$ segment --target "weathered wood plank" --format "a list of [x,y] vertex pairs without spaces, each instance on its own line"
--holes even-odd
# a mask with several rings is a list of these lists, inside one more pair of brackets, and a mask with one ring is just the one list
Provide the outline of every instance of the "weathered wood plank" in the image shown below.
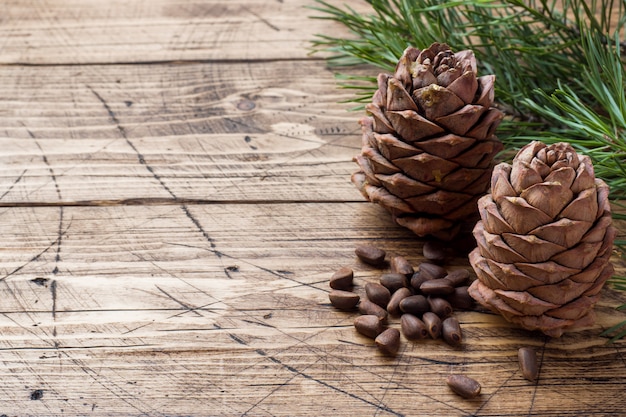
[[[170,0],[134,1],[114,0],[103,3],[97,0],[68,0],[39,3],[10,0],[3,3],[3,13],[0,23],[0,64],[26,64],[30,65],[65,64],[150,63],[160,61],[186,61],[190,60],[211,61],[238,60],[305,59],[315,34],[346,31],[340,25],[309,18],[321,14],[308,8],[316,4],[310,0],[285,1],[281,0],[208,0],[200,1]],[[363,0],[344,1],[357,10],[369,10]]]
[[349,112],[350,104],[339,104],[349,95],[339,88],[331,73],[321,62],[286,66],[281,62],[131,66],[81,67],[5,67],[0,73],[0,148],[0,202],[7,204],[23,202],[38,203],[77,202],[95,200],[153,199],[258,200],[353,200],[361,198],[348,179],[357,166],[351,160],[360,148],[359,112]]
[[[466,342],[459,350],[436,341],[404,342],[400,356],[388,359],[379,354],[371,341],[357,334],[351,325],[355,314],[334,310],[327,301],[329,275],[340,266],[350,265],[357,273],[355,292],[363,293],[363,284],[376,279],[381,272],[358,263],[352,250],[357,243],[372,242],[417,264],[421,261],[421,241],[405,230],[392,225],[376,206],[364,203],[303,204],[241,204],[87,207],[21,207],[4,209],[0,216],[0,228],[5,233],[0,253],[0,313],[0,378],[3,383],[3,406],[10,410],[27,407],[28,415],[158,416],[185,415],[253,416],[324,415],[416,415],[430,416],[501,415],[618,415],[624,407],[624,343],[607,346],[597,332],[626,317],[613,309],[625,296],[607,288],[597,309],[598,323],[592,328],[567,334],[560,339],[550,339],[515,328],[494,315],[477,312],[459,312]],[[463,372],[478,379],[484,387],[480,399],[461,400],[447,390],[444,377],[451,372]],[[538,384],[527,383],[517,370],[516,348],[527,345],[536,346],[543,360]],[[468,268],[467,260],[458,257],[449,268]],[[39,389],[43,396],[38,400],[28,400]]]
[[[552,339],[517,329],[495,315],[477,311],[459,313],[466,341],[456,350],[436,341],[403,344],[400,356],[387,359],[351,327],[354,314],[334,310],[328,303],[328,277],[342,265],[355,267],[358,293],[381,273],[356,262],[353,251],[356,243],[372,242],[419,264],[422,240],[393,224],[383,209],[365,202],[348,180],[360,142],[357,115],[338,102],[345,97],[320,59],[309,59],[306,48],[314,32],[342,33],[340,26],[307,18],[310,0],[196,1],[153,0],[136,2],[80,0],[29,2],[8,0],[0,17],[0,64],[0,106],[0,388],[0,416],[314,416],[325,415],[516,416],[621,415],[626,407],[624,396],[626,341],[607,346],[599,331],[626,318],[613,308],[626,300],[624,293],[604,289],[595,326]],[[483,394],[477,400],[462,400],[448,391],[444,378],[451,372],[464,372],[483,383]],[[527,383],[517,370],[516,349],[524,344],[536,346],[543,361],[538,384]],[[467,258],[452,259],[449,268],[468,268]],[[619,274],[626,272],[622,260],[615,258]],[[349,0],[350,6],[363,7],[362,0]]]

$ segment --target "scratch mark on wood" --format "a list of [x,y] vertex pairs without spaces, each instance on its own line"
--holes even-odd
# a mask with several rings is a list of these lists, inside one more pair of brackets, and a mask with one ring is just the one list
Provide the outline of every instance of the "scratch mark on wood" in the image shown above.
[[[151,413],[145,411],[136,404],[142,401],[134,395],[115,383],[103,376],[87,365],[81,360],[74,358],[64,351],[64,353],[77,367],[94,381],[119,400],[136,410],[140,416],[156,416],[158,414]],[[163,415],[160,411],[158,415]],[[147,404],[145,408],[149,408]]]
[[51,243],[41,251],[31,258],[28,261],[12,270],[12,271],[8,273],[2,277],[0,277],[0,281],[4,281],[7,278],[15,274],[33,262],[37,261],[40,257],[57,244],[58,236],[56,240]]
[[[178,299],[173,299],[171,295],[157,286],[158,289],[167,296],[183,306],[186,310],[170,316],[167,319],[178,317],[189,312],[194,312],[197,316],[205,317],[197,311],[199,310],[207,310],[207,308],[222,301],[217,299],[206,291],[192,284],[162,267],[155,262],[144,257],[140,253],[130,252],[135,256],[142,261],[148,262],[158,269],[177,279],[192,288],[198,292],[209,297],[215,301],[199,306],[192,306],[181,303]],[[154,323],[149,323],[127,331],[123,334],[127,334],[136,330],[152,324]]]
[[246,7],[242,8],[257,18],[258,20],[266,25],[272,29],[279,32],[280,30],[281,29],[274,25],[266,19],[261,16],[253,11]]
[[59,272],[58,265],[61,260],[61,248],[63,237],[65,233],[63,229],[64,211],[63,206],[59,206],[59,222],[58,226],[57,239],[55,261],[55,265],[52,271],[53,274],[55,275]]
[[[395,386],[395,377],[398,371],[398,368],[401,363],[399,359],[403,355],[407,348],[407,346],[405,343],[402,350],[399,354],[394,361],[395,363],[393,367],[393,371],[387,381],[386,387],[382,390],[383,392],[378,401],[379,407],[382,406],[384,407],[384,398],[391,388],[391,385],[394,384]],[[374,416],[376,416],[380,413],[378,412],[384,410],[381,408],[377,408],[376,413],[375,411]]]
[[268,323],[261,322],[254,320],[242,319],[242,321],[247,323],[270,328],[274,329],[276,328],[275,326]]
[[356,346],[362,347],[366,345],[365,344],[347,340],[343,339],[337,339],[337,343],[338,342],[351,345]]
[[34,142],[38,148],[42,155],[42,159],[47,167],[54,185],[57,195],[59,201],[63,200],[62,199],[60,188],[57,179],[55,172],[50,163],[44,151],[39,142],[33,133],[29,129],[25,129]]
[[[301,282],[295,279],[280,273],[279,270],[274,270],[255,264],[251,262],[240,259],[234,256],[229,255],[223,252],[220,252],[221,257],[231,259],[251,266],[275,276],[282,278],[295,283],[299,285],[311,288],[319,291],[328,292],[325,288],[320,288],[314,284]],[[164,242],[162,243],[175,246],[179,246],[203,250],[208,251],[214,253],[214,250],[192,245],[177,243],[179,242]],[[286,273],[291,274],[291,271]]]
[[1,196],[0,194],[0,200],[2,200],[6,195],[10,193],[13,188],[14,188],[16,184],[20,182],[27,171],[27,169],[24,169],[22,172],[16,179],[7,189]]
[[242,345],[248,345],[248,343],[236,335],[231,333],[229,333],[229,337],[236,342]]
[[56,318],[56,314],[57,296],[57,281],[53,279],[50,285],[50,289],[52,300],[52,309],[51,309],[53,320],[57,319]]
[[[117,116],[103,97],[88,84],[87,87],[101,103],[107,112],[111,120],[119,131],[120,135],[136,154],[140,164],[144,166],[153,177],[161,186],[174,200],[178,200],[178,198],[174,192],[164,182],[160,175],[158,175],[150,164],[148,164],[143,155],[128,137],[126,130],[121,124]],[[221,258],[221,253],[217,251],[213,240],[195,217],[189,210],[187,206],[184,204],[180,206],[184,213],[192,222],[208,242],[215,255]]]
[[[26,332],[30,334],[37,339],[43,343],[48,345],[50,348],[54,348],[54,344],[49,342],[50,340],[42,338],[40,334],[36,333],[33,329],[25,326],[14,319],[9,314],[5,313],[1,313],[3,317],[9,320],[16,325]],[[22,350],[26,350],[41,349],[41,348],[23,347],[25,348],[8,347],[10,348],[4,348],[0,349],[0,350],[17,351]],[[42,348],[48,350],[48,348]]]
[[186,216],[188,217],[208,242],[213,252],[218,258],[222,258],[222,253],[216,249],[215,244],[213,240],[202,226],[195,216],[193,216],[186,205],[182,205],[181,207]]
[[[508,382],[517,375],[517,371],[514,371],[488,396],[472,414],[472,416],[478,417],[483,408],[503,389],[507,386]],[[530,407],[532,410],[532,402]]]
[[154,286],[162,293],[170,299],[177,303],[190,312],[194,312],[196,315],[202,317],[202,314],[198,312],[196,307],[192,306],[189,305],[179,300],[163,289],[157,285]]
[[[276,391],[287,384],[296,376],[301,376],[317,383],[323,386],[344,394],[350,397],[364,402],[376,408],[377,412],[382,411],[397,416],[404,416],[404,414],[397,412],[384,404],[381,400],[377,403],[335,386],[327,382],[300,371],[294,367],[281,361],[275,357],[267,354],[263,349],[256,349],[255,352],[259,355],[283,367],[292,373],[293,377],[281,384],[266,396],[261,399],[244,413],[243,412],[242,417],[248,415],[248,413],[256,407],[265,399],[269,397]],[[296,344],[283,350],[291,349],[294,346],[303,344],[315,351],[319,350],[315,347],[307,343],[308,339],[316,336],[327,329],[323,329],[319,332],[310,335],[304,339],[298,339],[278,328],[273,327],[284,335],[297,340]],[[229,333],[230,338],[242,345],[247,345],[247,342],[232,333]],[[324,355],[319,357],[316,363],[325,358],[328,353],[323,351]],[[245,311],[239,309],[242,313],[247,314]]]
[[272,356],[264,356],[271,361],[281,366],[285,369],[297,375],[309,380],[317,383],[325,387],[345,395],[351,398],[362,402],[372,406],[378,411],[380,411],[388,413],[398,417],[404,417],[405,415],[390,408],[383,404],[378,404],[338,387],[302,372],[291,366]]
[[[245,417],[249,415],[250,412],[261,405],[266,399],[271,397],[280,389],[284,387],[289,385],[293,379],[298,375],[296,374],[291,374],[293,375],[283,382],[278,382],[272,385],[273,389],[272,389],[264,396],[259,399],[250,407],[243,413],[242,412],[241,417]],[[272,413],[271,416],[275,416]],[[317,362],[320,360],[316,361]]]
[[148,170],[153,177],[172,198],[176,199],[175,195],[169,187],[164,182],[160,176],[154,171],[153,167],[148,164],[143,155],[128,137],[127,133],[124,127],[123,127],[116,114],[112,109],[104,98],[88,84],[87,87],[92,93],[101,103],[120,134],[127,144],[135,153],[138,159],[138,162]]
[[[117,345],[99,345],[93,344],[88,346],[82,345],[74,346],[68,345],[61,348],[63,352],[72,350],[83,351],[86,349],[93,350],[103,350],[107,351],[112,350],[131,350],[134,348],[153,348],[157,345],[151,344],[144,343],[140,344],[126,344],[121,346]],[[31,347],[33,346],[16,347],[0,348],[0,351],[6,352],[29,351],[48,351],[52,350],[56,353],[50,356],[43,355],[39,356],[39,359],[58,359],[60,354],[58,348],[52,345],[49,347]],[[43,341],[45,340],[41,339],[39,340]]]
[[[59,203],[63,200],[60,187],[57,178],[56,174],[44,150],[34,134],[30,129],[26,129],[27,133],[34,142],[41,154],[42,160],[47,167],[55,189]],[[64,212],[63,205],[59,205],[59,221],[56,245],[55,265],[52,272],[55,276],[58,272],[58,265],[61,259],[60,255],[62,242],[64,234],[63,230]]]
[[134,332],[145,327],[150,326],[153,324],[154,324],[154,319],[153,322],[144,324],[128,330],[120,334],[125,335],[126,335]]

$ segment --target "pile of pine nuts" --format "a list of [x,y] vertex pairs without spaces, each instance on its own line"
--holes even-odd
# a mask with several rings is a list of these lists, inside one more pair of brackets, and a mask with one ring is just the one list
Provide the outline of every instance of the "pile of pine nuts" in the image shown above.
[[[409,341],[424,339],[442,339],[451,346],[458,347],[463,343],[462,331],[458,320],[453,315],[455,309],[468,310],[473,309],[474,301],[467,292],[470,276],[469,271],[465,269],[446,270],[441,264],[446,258],[446,249],[437,242],[428,241],[423,245],[423,256],[427,259],[415,268],[403,256],[393,256],[387,262],[386,251],[375,246],[363,245],[356,247],[355,254],[362,263],[381,270],[381,274],[377,282],[366,282],[364,286],[365,293],[363,297],[354,291],[354,270],[349,267],[343,267],[333,273],[329,281],[330,288],[329,297],[332,306],[343,311],[359,311],[360,315],[355,318],[354,325],[357,332],[371,339],[383,354],[393,356],[398,353],[401,343],[401,333]],[[481,386],[477,381],[464,375],[451,374],[446,381],[451,390],[464,398],[474,398],[480,394]],[[525,379],[535,382],[539,376],[536,353],[533,348],[523,347],[518,350],[519,368]],[[400,330],[389,325],[389,316],[400,318]],[[390,272],[382,272],[389,267]]]
[[453,315],[454,309],[470,309],[475,304],[467,291],[470,274],[466,269],[448,271],[438,263],[444,259],[443,248],[440,249],[427,242],[424,246],[428,261],[420,263],[416,269],[403,256],[394,256],[387,263],[385,250],[372,246],[358,246],[355,250],[356,256],[364,263],[379,269],[390,267],[390,272],[381,273],[378,282],[367,282],[364,286],[365,293],[363,298],[353,290],[354,271],[348,267],[339,268],[331,277],[329,284],[331,288],[329,298],[332,305],[341,310],[352,310],[357,308],[361,315],[355,319],[354,326],[358,332],[373,339],[381,351],[394,356],[400,347],[400,330],[387,326],[389,317],[399,317],[401,331],[407,340],[416,340],[428,338],[443,340],[454,347],[462,344],[462,332],[459,322]]

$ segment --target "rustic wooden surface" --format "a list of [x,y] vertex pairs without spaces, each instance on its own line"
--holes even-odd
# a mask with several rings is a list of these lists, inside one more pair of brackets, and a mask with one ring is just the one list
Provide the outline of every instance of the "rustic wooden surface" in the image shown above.
[[[340,102],[347,97],[320,56],[308,55],[314,33],[343,33],[344,28],[327,21],[310,19],[312,0],[134,0],[60,0],[38,1],[4,0],[0,22],[0,416],[623,416],[626,412],[626,342],[607,345],[599,331],[626,318],[614,309],[626,296],[607,287],[597,308],[597,325],[553,340],[512,327],[496,316],[478,311],[458,313],[467,340],[460,349],[438,342],[404,343],[397,358],[384,357],[351,327],[354,314],[335,311],[328,303],[328,277],[342,265],[356,270],[358,293],[381,273],[356,262],[353,250],[358,243],[372,243],[419,264],[423,241],[392,224],[382,209],[365,202],[349,181],[360,144],[357,114]],[[484,390],[478,399],[464,400],[449,392],[444,378],[454,371],[478,378]],[[515,353],[520,346],[536,346],[542,361],[539,381],[531,384],[520,376]],[[466,258],[456,258],[447,267],[469,268]],[[344,0],[361,11],[368,8],[358,0]],[[619,273],[626,271],[616,256]]]

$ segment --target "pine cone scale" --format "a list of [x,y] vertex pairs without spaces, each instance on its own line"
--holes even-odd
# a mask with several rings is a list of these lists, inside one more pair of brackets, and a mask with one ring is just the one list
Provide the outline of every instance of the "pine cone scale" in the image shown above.
[[401,173],[397,173],[392,175],[378,175],[376,176],[384,186],[391,193],[402,199],[419,196],[434,191],[435,187],[429,185],[415,180]]
[[468,148],[472,146],[477,141],[474,139],[456,135],[454,134],[446,134],[446,135],[425,140],[415,143],[415,146],[426,152],[444,159],[448,159],[456,157]]
[[445,176],[460,166],[448,160],[426,153],[422,153],[406,158],[400,158],[393,161],[394,164],[410,177],[418,181],[429,183],[440,183]]
[[410,143],[418,142],[419,141],[426,137],[430,137],[444,132],[444,129],[440,126],[423,117],[417,112],[413,110],[402,110],[400,111],[388,111],[386,115],[392,126],[399,136],[403,138]]

